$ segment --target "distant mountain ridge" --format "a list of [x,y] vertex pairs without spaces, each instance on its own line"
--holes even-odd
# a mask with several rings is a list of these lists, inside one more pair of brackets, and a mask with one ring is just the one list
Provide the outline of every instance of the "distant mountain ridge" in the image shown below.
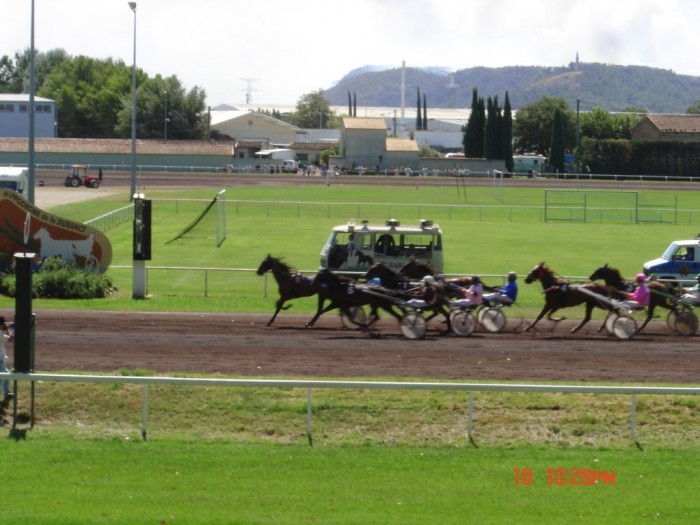
[[[427,108],[470,108],[473,87],[477,88],[480,97],[496,96],[502,105],[507,90],[513,110],[534,102],[545,96],[565,98],[574,110],[579,99],[583,111],[598,107],[613,112],[636,108],[655,113],[684,113],[695,101],[700,100],[700,77],[677,74],[673,71],[643,66],[623,66],[595,63],[572,62],[569,66],[559,67],[529,66],[511,66],[495,68],[477,67],[451,72],[446,68],[406,68],[406,83],[405,106],[413,108],[416,104],[416,88],[420,89],[421,96],[426,95]],[[324,95],[331,105],[348,106],[348,90],[362,105],[400,107],[401,68],[385,69],[381,66],[365,66],[351,71],[332,87],[324,91]]]

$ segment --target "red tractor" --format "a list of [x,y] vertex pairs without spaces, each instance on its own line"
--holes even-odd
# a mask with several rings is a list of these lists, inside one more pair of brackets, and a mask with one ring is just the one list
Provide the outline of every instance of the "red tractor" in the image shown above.
[[87,174],[87,167],[83,165],[72,165],[63,185],[69,187],[75,187],[84,186],[90,188],[99,188],[102,181],[102,170],[100,169],[97,177]]

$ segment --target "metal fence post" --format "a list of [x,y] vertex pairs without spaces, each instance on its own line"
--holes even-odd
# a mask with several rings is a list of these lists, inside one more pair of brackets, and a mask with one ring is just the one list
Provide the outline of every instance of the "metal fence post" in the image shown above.
[[309,387],[307,390],[307,438],[310,446],[313,446],[312,427],[312,391]]
[[142,411],[142,438],[145,442],[147,439],[147,433],[148,411],[148,384],[144,384],[143,392]]

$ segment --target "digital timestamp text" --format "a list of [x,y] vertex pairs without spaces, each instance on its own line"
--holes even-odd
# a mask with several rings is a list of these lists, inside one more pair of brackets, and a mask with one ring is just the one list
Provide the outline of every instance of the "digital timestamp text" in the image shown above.
[[[616,475],[615,471],[611,471],[583,468],[558,468],[547,468],[543,477],[546,481],[547,485],[564,486],[616,485]],[[541,480],[535,480],[534,469],[525,467],[527,468],[514,468],[515,485],[519,486],[529,486],[537,483]]]

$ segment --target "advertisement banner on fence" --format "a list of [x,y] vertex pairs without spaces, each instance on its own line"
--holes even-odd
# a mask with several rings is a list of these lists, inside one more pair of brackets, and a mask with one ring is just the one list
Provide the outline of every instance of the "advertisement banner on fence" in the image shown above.
[[58,256],[80,267],[104,271],[109,267],[112,257],[111,243],[102,232],[85,224],[60,217],[45,211],[35,206],[18,193],[9,189],[0,189],[0,258],[3,269],[12,264],[15,252],[35,252],[41,261],[48,257]]

